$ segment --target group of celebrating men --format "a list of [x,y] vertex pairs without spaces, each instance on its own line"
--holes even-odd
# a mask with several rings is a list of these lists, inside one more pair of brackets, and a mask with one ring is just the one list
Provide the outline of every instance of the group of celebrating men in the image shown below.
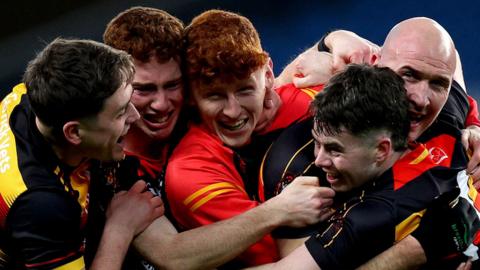
[[459,56],[451,37],[442,26],[429,18],[412,18],[399,23],[388,33],[382,48],[344,29],[327,33],[311,48],[302,53],[275,78],[272,60],[262,48],[258,33],[248,19],[238,14],[220,10],[209,10],[195,17],[188,26],[165,11],[144,7],[134,7],[122,12],[110,21],[103,36],[104,44],[95,41],[57,38],[49,44],[28,64],[23,79],[1,102],[0,223],[0,269],[248,269],[469,269],[478,267],[479,219],[480,200],[477,196],[480,156],[480,124],[476,101],[466,93]]

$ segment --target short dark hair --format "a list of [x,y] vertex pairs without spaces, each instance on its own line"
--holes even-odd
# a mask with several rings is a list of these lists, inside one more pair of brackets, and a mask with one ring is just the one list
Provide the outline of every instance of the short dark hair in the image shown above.
[[408,115],[408,102],[403,80],[389,68],[383,68],[364,65],[349,65],[346,70],[332,77],[323,91],[316,95],[312,105],[316,127],[315,131],[321,134],[334,135],[345,129],[355,136],[368,136],[372,132],[382,130],[390,132],[394,151],[406,150],[410,123]]
[[127,52],[137,59],[143,62],[147,62],[150,57],[154,55],[160,63],[165,62],[173,58],[179,62],[183,51],[182,40],[184,28],[182,21],[166,12],[155,8],[143,7],[133,7],[124,11],[119,14],[109,22],[103,35],[104,42],[108,45]]
[[69,121],[86,117],[94,116],[102,110],[105,100],[114,94],[123,83],[132,81],[134,73],[134,68],[131,58],[127,53],[117,50],[98,42],[87,40],[78,40],[57,38],[49,44],[29,63],[23,78],[27,88],[27,94],[33,110],[42,123],[52,128],[55,133],[61,131],[64,124]]

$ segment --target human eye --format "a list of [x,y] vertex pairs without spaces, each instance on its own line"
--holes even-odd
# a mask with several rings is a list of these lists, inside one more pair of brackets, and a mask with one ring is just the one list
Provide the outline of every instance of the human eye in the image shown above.
[[168,83],[164,86],[166,90],[171,90],[173,91],[179,89],[183,84],[181,79],[179,79]]
[[252,86],[247,86],[242,88],[237,91],[237,95],[241,96],[245,96],[253,94],[255,92],[255,88],[251,87]]
[[133,90],[134,90],[134,94],[139,95],[147,95],[156,91],[156,86],[153,84],[132,84]]
[[432,80],[430,83],[432,89],[438,92],[444,92],[448,91],[449,83],[448,81],[444,81],[444,80],[439,79],[437,80]]
[[215,101],[220,100],[224,97],[219,93],[213,92],[209,92],[204,95],[205,98],[211,101]]
[[414,73],[410,70],[405,70],[401,72],[401,77],[405,80],[414,80],[415,78]]
[[325,148],[325,150],[330,156],[335,157],[339,157],[342,153],[342,151],[338,146],[334,145],[326,145]]

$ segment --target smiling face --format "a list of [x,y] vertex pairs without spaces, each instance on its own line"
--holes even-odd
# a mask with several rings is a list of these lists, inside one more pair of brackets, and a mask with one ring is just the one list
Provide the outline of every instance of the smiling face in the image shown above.
[[387,37],[378,60],[378,65],[390,68],[404,79],[410,106],[409,112],[411,121],[409,140],[415,140],[433,123],[445,104],[448,97],[456,66],[456,56],[454,46],[448,33],[438,23],[426,18],[414,18],[400,23],[394,27]]
[[339,192],[345,192],[362,185],[378,176],[382,172],[382,168],[377,166],[376,157],[376,144],[369,140],[351,135],[343,129],[339,134],[333,135],[317,134],[316,124],[312,132],[315,144],[315,165],[326,172],[327,180],[331,185],[332,189]]
[[222,140],[223,143],[230,147],[234,148],[243,146],[249,142],[252,134],[262,112],[266,87],[273,87],[273,81],[269,78],[272,77],[271,70],[267,64],[257,70],[244,79],[234,79],[228,82],[216,82],[214,87],[209,87],[199,84],[192,88],[192,95],[200,113],[203,123]]
[[407,96],[410,102],[409,114],[411,121],[409,137],[411,141],[416,140],[436,119],[446,102],[448,97],[453,75],[453,70],[446,65],[431,58],[425,57],[415,52],[399,52],[391,57],[383,57],[380,65],[388,67],[393,70],[404,79],[407,92]]
[[79,121],[79,132],[82,139],[80,146],[86,154],[85,156],[103,161],[120,160],[124,157],[123,146],[123,138],[126,134],[131,124],[140,117],[130,100],[132,93],[132,85],[124,83],[115,93],[106,100],[101,111],[94,117],[88,117]]
[[138,141],[139,135],[143,140],[160,141],[166,141],[172,133],[179,116],[183,103],[183,85],[182,76],[178,62],[172,58],[166,62],[160,64],[156,57],[151,57],[147,62],[134,61],[136,71],[132,85],[133,89],[132,102],[140,114],[141,118],[133,124],[132,131]]

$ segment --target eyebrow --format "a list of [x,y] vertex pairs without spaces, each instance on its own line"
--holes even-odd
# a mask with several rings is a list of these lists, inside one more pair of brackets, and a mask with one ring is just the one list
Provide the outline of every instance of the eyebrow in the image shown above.
[[142,83],[134,82],[133,84],[132,82],[132,87],[136,89],[138,88],[143,89],[149,89],[156,88],[156,85],[152,83]]
[[336,142],[326,142],[325,144],[324,142],[324,147],[331,148],[340,149],[338,150],[343,150],[344,148],[343,146]]

